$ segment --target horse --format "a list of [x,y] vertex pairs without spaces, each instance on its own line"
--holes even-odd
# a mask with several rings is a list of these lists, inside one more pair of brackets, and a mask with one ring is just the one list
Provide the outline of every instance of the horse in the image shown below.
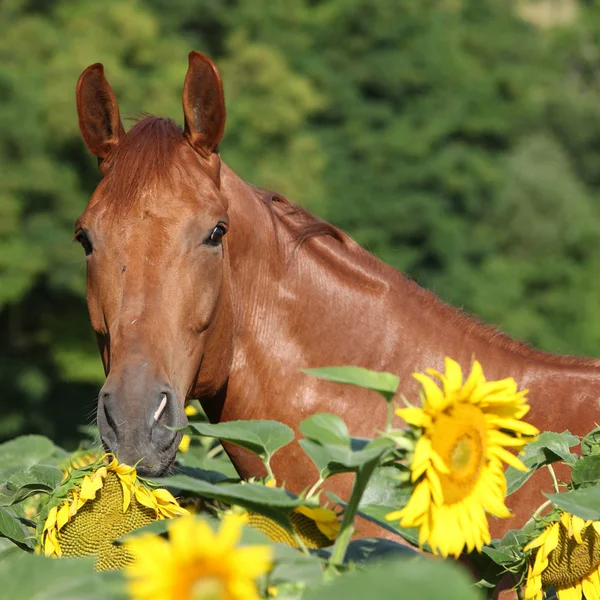
[[[312,414],[326,412],[342,416],[353,436],[372,437],[385,426],[387,407],[377,393],[318,379],[303,372],[305,368],[335,365],[355,365],[399,375],[404,396],[417,398],[419,383],[410,376],[427,368],[443,370],[444,356],[453,357],[466,372],[477,358],[488,380],[512,377],[529,391],[529,421],[540,429],[585,435],[600,418],[600,361],[540,352],[458,311],[363,249],[346,234],[278,194],[246,183],[221,159],[219,148],[225,126],[224,93],[218,68],[206,55],[191,51],[183,89],[184,129],[168,119],[147,115],[125,133],[116,97],[99,62],[88,67],[79,78],[76,94],[80,130],[86,146],[97,159],[102,178],[75,226],[75,238],[84,248],[87,265],[87,305],[107,377],[98,398],[97,420],[103,446],[124,462],[137,465],[142,476],[161,476],[172,467],[181,435],[171,429],[186,425],[184,406],[189,399],[198,398],[211,422],[273,418],[290,426],[298,438],[275,455],[272,466],[277,480],[296,493],[314,484],[318,472],[298,444],[300,422]],[[510,528],[519,528],[545,499],[540,492],[552,490],[550,477],[544,468],[508,500],[514,517],[492,522],[492,533],[497,538]],[[223,444],[241,478],[266,475],[256,456],[234,445]],[[352,483],[352,474],[328,479],[324,488],[348,499]],[[376,530],[364,523],[359,534],[368,535]]]

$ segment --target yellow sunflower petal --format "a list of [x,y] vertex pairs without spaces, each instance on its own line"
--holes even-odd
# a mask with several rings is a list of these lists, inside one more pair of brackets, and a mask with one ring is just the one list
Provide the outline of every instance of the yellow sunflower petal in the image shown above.
[[446,395],[457,394],[462,387],[463,379],[461,367],[457,362],[447,356],[445,359],[445,372],[444,391]]
[[460,392],[460,399],[463,400],[469,399],[478,384],[486,382],[483,376],[483,371],[481,365],[476,359],[473,363],[471,372],[467,380],[462,388]]
[[428,467],[430,463],[431,453],[431,440],[423,435],[418,441],[415,447],[414,454],[411,466],[412,481],[416,481]]
[[525,472],[529,470],[518,458],[503,448],[499,446],[495,446],[488,449],[488,452],[495,455],[502,460],[502,461],[520,471]]
[[583,591],[582,588],[581,583],[576,583],[571,587],[556,590],[558,599],[561,600],[582,600]]
[[65,502],[59,510],[58,509],[56,520],[56,525],[57,531],[60,531],[64,525],[68,522],[69,516],[70,506],[68,502]]
[[423,409],[416,407],[408,407],[401,409],[396,409],[395,414],[403,419],[408,424],[417,427],[427,427],[431,425],[431,418]]
[[419,381],[423,387],[426,398],[425,407],[426,411],[431,410],[435,411],[444,409],[447,403],[442,390],[434,382],[434,381],[425,375],[418,373],[416,373],[412,376]]

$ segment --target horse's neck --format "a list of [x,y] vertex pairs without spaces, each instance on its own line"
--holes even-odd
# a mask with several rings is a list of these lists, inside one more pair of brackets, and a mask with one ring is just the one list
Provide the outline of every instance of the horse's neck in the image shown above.
[[232,234],[230,242],[231,285],[237,333],[234,367],[243,373],[244,385],[261,389],[266,380],[293,378],[296,385],[303,385],[296,375],[301,368],[331,365],[354,364],[377,370],[387,370],[400,374],[403,391],[413,392],[411,373],[429,368],[442,369],[445,355],[456,359],[466,371],[474,358],[482,362],[488,380],[512,376],[523,386],[529,386],[538,396],[540,405],[554,393],[588,399],[593,395],[600,396],[600,369],[597,361],[559,357],[535,351],[465,317],[369,254],[350,241],[342,243],[328,236],[315,238],[298,247],[290,231],[240,178],[224,166],[224,190],[230,199]]

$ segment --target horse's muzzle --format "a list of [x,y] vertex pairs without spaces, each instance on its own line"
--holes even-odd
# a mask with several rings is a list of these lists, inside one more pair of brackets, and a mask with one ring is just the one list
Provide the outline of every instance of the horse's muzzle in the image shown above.
[[172,467],[182,435],[168,428],[184,426],[187,421],[183,407],[183,402],[179,402],[174,391],[168,386],[158,382],[152,385],[138,386],[124,384],[118,387],[107,381],[100,393],[98,405],[97,419],[102,442],[107,452],[113,452],[120,462],[136,467],[139,474],[146,476],[162,476]]

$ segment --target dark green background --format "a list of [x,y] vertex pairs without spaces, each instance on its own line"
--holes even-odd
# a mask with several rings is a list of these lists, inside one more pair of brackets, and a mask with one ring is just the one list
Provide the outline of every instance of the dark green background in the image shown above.
[[181,119],[181,89],[191,48],[206,52],[216,60],[225,82],[228,123],[221,156],[248,181],[276,189],[348,231],[364,246],[446,300],[540,347],[558,352],[600,356],[600,1],[559,0],[553,15],[564,21],[548,27],[521,19],[524,10],[544,16],[543,1],[529,6],[504,0],[102,0],[1,0],[0,17],[0,439],[26,432],[42,432],[62,443],[73,444],[78,436],[76,425],[91,421],[103,373],[85,308],[83,251],[71,242],[72,225],[99,179],[95,163],[79,139],[73,88],[82,69],[100,60],[127,116],[142,110]]

